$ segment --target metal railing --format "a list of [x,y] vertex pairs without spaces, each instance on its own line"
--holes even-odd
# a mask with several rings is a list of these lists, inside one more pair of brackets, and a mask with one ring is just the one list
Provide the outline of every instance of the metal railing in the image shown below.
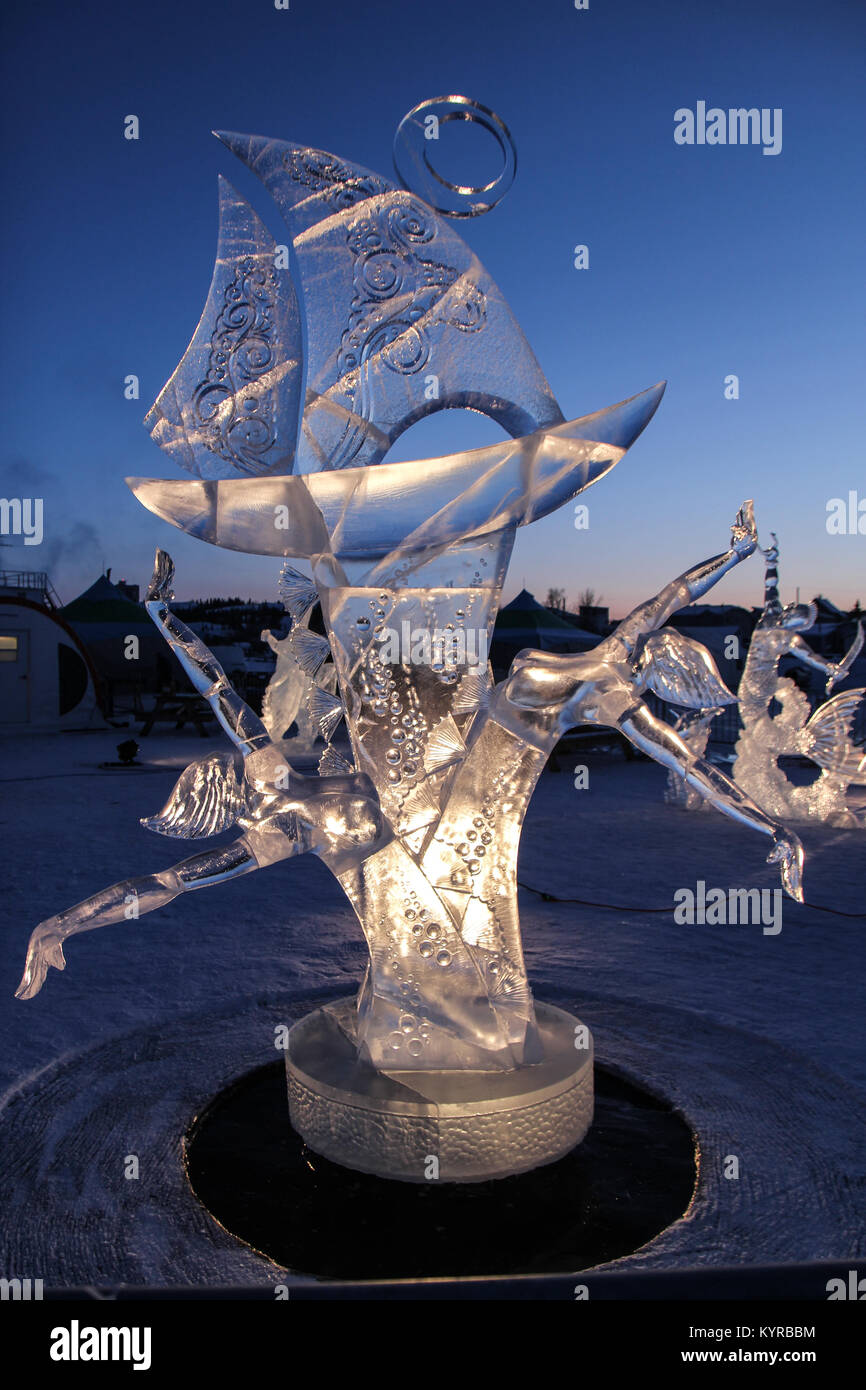
[[50,580],[48,573],[44,571],[22,571],[0,570],[0,593],[9,590],[22,597],[30,593],[38,593],[45,606],[53,610],[63,606]]

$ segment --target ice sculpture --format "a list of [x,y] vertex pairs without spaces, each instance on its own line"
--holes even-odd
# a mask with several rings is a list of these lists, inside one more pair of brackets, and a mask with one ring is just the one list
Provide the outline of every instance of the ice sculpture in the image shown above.
[[70,936],[118,921],[133,920],[173,900],[178,894],[217,884],[297,854],[316,852],[339,876],[386,837],[374,787],[363,774],[305,777],[291,770],[279,743],[272,739],[264,724],[233,690],[221,666],[198,637],[168,607],[173,567],[168,556],[160,550],[146,601],[147,611],[173,650],[197,691],[206,697],[234,750],[205,754],[185,769],[160,814],[141,820],[144,827],[172,838],[205,839],[236,825],[243,831],[235,841],[195,855],[159,873],[122,881],[42,923],[32,934],[18,998],[30,998],[40,990],[49,966],[64,969],[63,942]]
[[[765,604],[751,641],[739,690],[739,705],[743,728],[736,746],[735,782],[772,814],[791,822],[824,821],[839,826],[866,827],[866,819],[847,804],[851,784],[866,785],[866,750],[852,738],[855,723],[866,694],[865,688],[848,690],[824,702],[813,714],[808,696],[778,669],[783,657],[791,657],[825,676],[827,693],[847,675],[862,648],[864,638],[862,622],[847,654],[837,663],[818,655],[799,634],[812,628],[818,615],[814,604],[781,605],[778,587],[778,544],[774,533],[772,546],[765,550]],[[794,785],[778,762],[781,757],[798,755],[807,758],[820,769],[818,777],[807,785]]]
[[[189,349],[149,417],[155,438],[194,478],[185,482],[130,479],[135,494],[157,515],[208,543],[248,552],[308,559],[313,578],[284,566],[280,590],[293,624],[260,720],[237,696],[209,652],[170,610],[170,561],[160,555],[147,609],[216,713],[235,750],[200,759],[184,772],[161,815],[143,823],[160,833],[200,838],[237,823],[241,837],[156,875],[121,883],[41,925],[33,935],[19,995],[34,996],[69,935],[157,907],[177,895],[309,850],[325,860],[349,897],[367,940],[370,961],[358,997],[317,1010],[292,1028],[287,1063],[291,1120],[312,1149],[347,1165],[410,1181],[493,1178],[553,1160],[582,1139],[592,1117],[592,1046],[588,1031],[566,1012],[533,1000],[520,945],[516,874],[519,831],[533,789],[556,739],[576,722],[610,723],[719,809],[770,837],[787,891],[800,896],[800,843],[653,715],[639,697],[645,688],[696,708],[720,703],[724,687],[696,644],[657,629],[757,547],[750,503],[738,515],[728,550],[691,570],[633,612],[594,652],[572,658],[524,651],[494,689],[485,657],[517,528],[561,506],[612,469],[649,422],[664,386],[567,423],[498,287],[457,234],[414,194],[321,151],[255,137],[223,136],[224,141],[263,179],[290,227],[299,294],[284,257],[241,198],[223,185],[217,265],[208,305]],[[462,405],[491,414],[513,437],[489,448],[407,463],[382,462],[392,441],[421,414]],[[317,779],[298,776],[281,735],[302,698],[325,743]],[[328,637],[310,632],[306,615],[318,598]],[[306,360],[302,362],[299,302],[307,315]],[[344,722],[350,746],[334,746]]]
[[[802,900],[803,849],[797,837],[769,816],[718,769],[697,757],[671,726],[653,715],[637,695],[644,688],[673,703],[701,708],[718,704],[725,688],[707,651],[670,630],[657,632],[674,612],[705,594],[728,570],[752,553],[758,544],[750,501],[737,514],[729,550],[691,569],[665,587],[658,596],[634,609],[601,644],[587,653],[571,656],[532,652],[519,653],[502,688],[504,699],[499,717],[527,742],[534,741],[547,757],[557,738],[575,724],[601,724],[618,728],[632,744],[681,777],[688,786],[722,812],[774,839],[768,862],[779,863],[784,888],[795,900]],[[515,708],[533,712],[532,724],[521,730],[511,711]]]

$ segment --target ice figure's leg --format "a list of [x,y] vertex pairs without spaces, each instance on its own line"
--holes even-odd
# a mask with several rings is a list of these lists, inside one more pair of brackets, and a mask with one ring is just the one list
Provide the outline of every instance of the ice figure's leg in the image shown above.
[[206,698],[219,722],[232,741],[245,756],[256,749],[267,745],[271,740],[265,725],[233,689],[222,667],[199,637],[174,614],[163,599],[148,600],[145,605],[149,615],[175,653],[196,690]]
[[257,869],[260,865],[243,837],[230,844],[207,850],[159,873],[125,880],[105,889],[67,910],[42,922],[31,934],[23,976],[15,996],[24,999],[32,998],[41,988],[50,965],[62,970],[65,966],[63,943],[68,937],[125,920],[134,920],[167,904],[183,892],[212,885]]
[[802,901],[802,883],[803,849],[797,836],[768,816],[733,782],[710,763],[695,756],[671,727],[653,716],[645,706],[637,705],[628,710],[617,722],[619,729],[638,749],[669,769],[676,772],[715,808],[731,818],[755,829],[773,839],[775,845],[767,862],[779,862],[784,889],[797,901]]
[[[678,717],[673,727],[696,759],[704,756],[709,738],[710,726],[715,712],[699,709],[686,711]],[[689,786],[679,774],[679,769],[668,771],[667,785],[664,795],[666,803],[688,809],[694,809],[700,806],[703,799],[695,789]]]

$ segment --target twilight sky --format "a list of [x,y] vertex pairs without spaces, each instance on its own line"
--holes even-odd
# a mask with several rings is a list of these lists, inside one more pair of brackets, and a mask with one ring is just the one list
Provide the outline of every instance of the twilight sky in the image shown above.
[[[726,547],[729,523],[744,496],[754,496],[759,527],[780,534],[782,598],[823,592],[845,607],[866,597],[866,534],[828,535],[827,503],[854,491],[866,510],[863,434],[864,10],[855,0],[595,0],[582,12],[569,0],[375,1],[292,0],[287,12],[267,0],[157,0],[77,6],[51,1],[17,8],[3,23],[4,202],[2,369],[7,386],[0,463],[0,497],[44,497],[46,538],[41,546],[3,545],[2,568],[47,569],[67,602],[103,570],[145,583],[157,543],[176,558],[178,598],[219,593],[273,598],[278,562],[214,550],[181,534],[142,509],[123,484],[124,475],[180,476],[143,429],[142,418],[184,351],[206,300],[217,234],[216,174],[225,173],[282,242],[280,217],[260,183],[209,134],[216,127],[308,142],[393,177],[390,144],[402,114],[423,99],[456,91],[494,108],[510,128],[518,150],[517,180],[498,209],[458,227],[508,298],[568,418],[607,406],[666,377],[669,391],[648,430],[612,473],[588,493],[590,529],[575,532],[570,507],[520,533],[505,591],[596,588],[618,616],[695,561]],[[765,156],[760,146],[676,144],[674,112],[698,104],[783,110],[781,153]],[[420,422],[399,441],[392,458],[422,457],[493,442],[502,432],[481,417],[454,412]],[[468,182],[497,164],[480,131],[453,124],[442,132],[440,169]],[[750,605],[762,600],[762,567],[758,557],[721,582],[711,598]],[[129,372],[140,376],[141,400],[125,401],[122,383]],[[573,268],[574,245],[589,246],[589,270]],[[140,119],[140,140],[123,139],[124,116]],[[739,376],[739,400],[724,398],[727,375]]]

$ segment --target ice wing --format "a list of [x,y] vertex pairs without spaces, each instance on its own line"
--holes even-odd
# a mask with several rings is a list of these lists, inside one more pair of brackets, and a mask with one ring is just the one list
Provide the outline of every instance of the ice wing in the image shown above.
[[802,751],[823,769],[848,778],[850,782],[866,783],[866,746],[854,742],[855,726],[866,695],[866,689],[858,688],[843,692],[826,702],[811,718],[803,731],[801,742]]
[[244,799],[233,755],[229,752],[215,752],[197,759],[182,773],[161,812],[156,816],[142,819],[141,824],[148,829],[174,838],[193,839],[212,836],[234,824],[243,806]]
[[736,703],[736,696],[727,688],[709,651],[701,644],[672,628],[666,627],[649,635],[638,658],[638,668],[645,686],[660,698],[670,703],[695,709],[712,709]]
[[[309,332],[307,391],[295,472],[303,473],[379,464],[396,438],[420,416],[442,408],[467,406],[491,416],[513,437],[562,423],[564,418],[529,344],[499,288],[455,228],[419,198],[369,170],[324,151],[291,142],[220,131],[217,136],[265,184],[291,231],[300,286],[310,319],[314,305],[315,331]],[[430,369],[437,373],[436,397],[427,401],[413,385]]]

